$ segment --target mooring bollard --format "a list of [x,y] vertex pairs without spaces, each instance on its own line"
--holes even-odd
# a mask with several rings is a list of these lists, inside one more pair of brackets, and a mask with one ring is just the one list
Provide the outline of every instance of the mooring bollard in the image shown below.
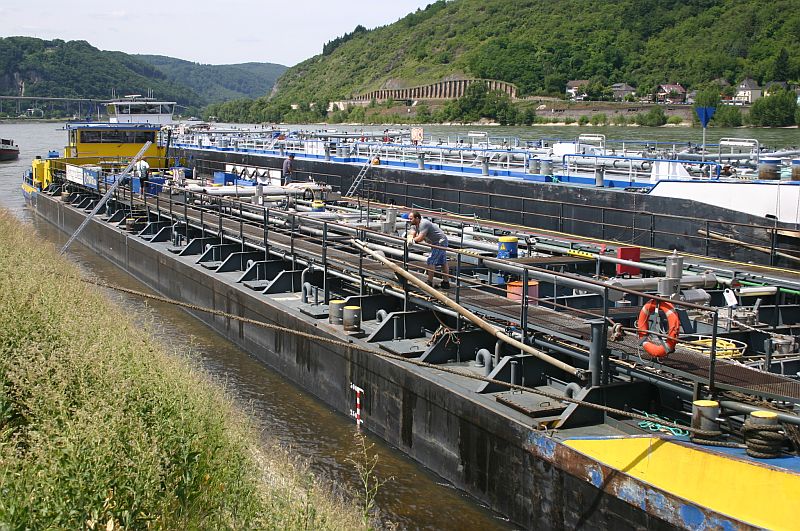
[[344,300],[331,300],[329,306],[329,324],[339,325],[343,324],[343,310],[346,303]]
[[361,306],[345,306],[343,313],[343,327],[346,332],[361,332]]
[[718,419],[720,412],[720,407],[718,401],[708,400],[695,400],[692,405],[692,411],[691,424],[692,428],[712,432],[719,432],[719,427]]

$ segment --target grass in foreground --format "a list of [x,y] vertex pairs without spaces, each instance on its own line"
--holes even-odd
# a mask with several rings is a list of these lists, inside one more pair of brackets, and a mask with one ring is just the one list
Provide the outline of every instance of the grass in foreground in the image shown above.
[[96,290],[73,279],[80,275],[74,266],[58,256],[52,246],[31,236],[34,231],[6,212],[0,210],[0,528],[59,528],[280,529],[350,529],[363,526],[359,510],[344,504],[315,487],[316,482],[307,472],[297,469],[283,452],[260,452],[253,428],[216,386],[186,362],[137,330],[122,312]]

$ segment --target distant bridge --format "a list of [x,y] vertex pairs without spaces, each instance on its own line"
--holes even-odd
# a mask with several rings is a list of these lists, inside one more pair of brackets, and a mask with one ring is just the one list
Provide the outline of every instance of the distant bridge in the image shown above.
[[25,100],[48,101],[56,101],[79,102],[92,102],[105,101],[107,100],[102,100],[87,98],[78,98],[56,97],[32,96],[0,96],[0,99],[9,100]]
[[463,97],[468,87],[474,83],[485,83],[489,90],[503,92],[513,99],[516,99],[517,89],[516,85],[502,81],[483,79],[467,79],[461,80],[444,81],[410,88],[378,90],[354,97],[356,101],[370,101],[374,99],[379,102],[391,99],[398,100],[453,99]]
[[[30,96],[10,96],[0,95],[0,114],[4,111],[9,112],[16,112],[17,115],[30,114],[30,111],[38,111],[43,113],[42,109],[35,108],[40,106],[51,110],[56,108],[68,114],[75,113],[79,116],[84,116],[85,113],[90,115],[95,113],[99,108],[99,104],[106,100],[102,100],[89,98],[71,97],[56,97],[29,95]],[[23,108],[23,102],[32,102],[24,106],[32,105],[35,109],[27,109]]]

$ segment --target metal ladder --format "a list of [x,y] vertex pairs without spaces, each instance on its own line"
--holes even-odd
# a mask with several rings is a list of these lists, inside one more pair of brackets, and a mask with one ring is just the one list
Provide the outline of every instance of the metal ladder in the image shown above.
[[[85,227],[93,218],[105,204],[114,193],[118,187],[128,175],[138,161],[143,158],[144,155],[153,142],[147,141],[136,155],[132,158],[127,166],[121,174],[117,175],[114,182],[107,190],[103,197],[98,202],[90,213],[63,246],[59,254],[63,255]],[[99,177],[98,179],[98,191],[99,189]]]
[[[372,153],[371,148],[368,153],[367,161],[361,168],[359,172],[353,181],[350,187],[344,197],[352,197],[356,193],[360,186],[365,176],[370,168],[372,164],[373,153]],[[380,153],[380,148],[379,146],[375,153],[376,154]]]

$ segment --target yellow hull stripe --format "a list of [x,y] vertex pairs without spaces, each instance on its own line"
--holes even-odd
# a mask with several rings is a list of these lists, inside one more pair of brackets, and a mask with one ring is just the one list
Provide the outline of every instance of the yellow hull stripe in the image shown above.
[[600,462],[641,481],[702,507],[755,526],[771,529],[797,529],[800,503],[800,475],[715,453],[665,441],[659,438],[639,437],[638,438],[574,439],[565,441],[566,445]]

